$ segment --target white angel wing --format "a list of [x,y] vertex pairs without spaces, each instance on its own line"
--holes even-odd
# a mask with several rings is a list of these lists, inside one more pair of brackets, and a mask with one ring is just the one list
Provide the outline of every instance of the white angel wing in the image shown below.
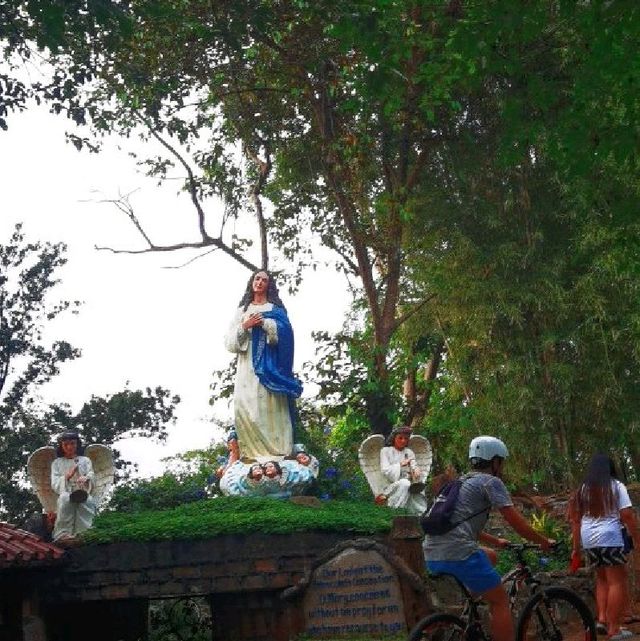
[[55,448],[50,446],[46,446],[38,449],[29,456],[27,463],[27,471],[29,480],[33,490],[38,497],[45,512],[56,512],[58,495],[53,490],[51,486],[51,464],[56,457]]
[[91,493],[99,504],[104,495],[108,492],[114,481],[114,473],[113,454],[110,448],[101,444],[90,444],[85,449],[85,455],[91,460],[94,473],[94,479],[93,488]]
[[431,470],[432,464],[433,454],[431,446],[428,440],[423,436],[414,434],[410,438],[408,446],[415,454],[417,466],[422,474],[421,481],[425,482]]
[[361,444],[358,451],[358,455],[360,466],[364,473],[373,492],[374,496],[378,496],[388,484],[383,475],[380,468],[380,451],[384,444],[384,437],[379,434],[375,434],[366,438]]

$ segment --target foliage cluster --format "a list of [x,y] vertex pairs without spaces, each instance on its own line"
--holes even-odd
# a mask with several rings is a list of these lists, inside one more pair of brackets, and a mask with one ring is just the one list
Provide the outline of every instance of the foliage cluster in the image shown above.
[[209,606],[203,598],[196,598],[187,599],[170,599],[158,601],[151,601],[149,609],[149,632],[145,641],[211,641],[211,618]]
[[212,499],[206,499],[165,510],[130,513],[105,512],[97,516],[92,529],[83,534],[84,541],[95,543],[123,541],[145,541],[175,539],[197,539],[228,534],[245,534],[249,532],[260,532],[264,534],[283,534],[308,531],[351,532],[355,534],[368,534],[389,532],[397,511],[367,503],[340,501],[322,504],[318,507],[303,506],[287,501],[265,498],[219,497]]
[[132,479],[122,483],[118,484],[106,508],[110,511],[125,513],[135,513],[143,511],[165,509],[201,500],[207,497],[207,489],[210,478],[210,472],[205,471],[191,475],[177,475],[167,471],[163,475],[148,480]]
[[121,483],[116,487],[106,508],[108,511],[130,513],[171,508],[219,495],[218,479],[215,473],[224,446],[220,444],[205,450],[190,451],[165,460],[168,469],[160,476],[149,479],[131,479]]

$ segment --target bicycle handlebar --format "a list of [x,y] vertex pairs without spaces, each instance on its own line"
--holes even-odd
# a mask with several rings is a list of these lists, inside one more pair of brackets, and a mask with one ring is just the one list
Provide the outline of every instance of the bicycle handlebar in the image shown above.
[[[527,543],[515,543],[511,542],[506,545],[504,549],[511,550],[518,556],[528,550],[543,551],[542,545],[538,544],[526,542]],[[552,552],[558,552],[566,548],[566,543],[563,541],[556,541],[554,545],[547,551]]]

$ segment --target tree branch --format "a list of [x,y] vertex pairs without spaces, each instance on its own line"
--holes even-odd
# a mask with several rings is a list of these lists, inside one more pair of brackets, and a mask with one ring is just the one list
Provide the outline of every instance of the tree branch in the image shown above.
[[265,160],[261,159],[248,143],[245,147],[245,152],[250,159],[254,162],[258,169],[258,178],[255,183],[250,189],[250,195],[255,208],[259,229],[261,244],[261,268],[267,270],[269,260],[266,224],[262,206],[261,196],[262,190],[266,182],[272,167],[271,157],[268,145],[264,144],[265,150]]
[[133,112],[134,117],[144,124],[148,129],[153,137],[169,151],[182,165],[187,172],[188,180],[188,187],[192,202],[196,210],[198,218],[198,226],[203,242],[211,239],[205,228],[205,214],[200,203],[197,192],[197,182],[190,166],[176,149],[171,145],[161,136],[147,119],[137,112]]
[[213,238],[209,238],[207,241],[178,243],[171,245],[153,245],[147,248],[137,250],[117,249],[105,246],[94,246],[97,251],[108,251],[115,254],[125,254],[136,255],[157,252],[170,252],[189,248],[196,249],[208,247],[212,247],[216,250],[220,250],[228,255],[245,267],[252,271],[257,271],[259,268],[229,247],[219,239]]
[[433,293],[424,299],[412,308],[397,318],[392,327],[392,333],[396,331],[401,325],[418,312],[426,303],[435,298],[437,294]]
[[259,268],[227,244],[222,239],[222,228],[218,237],[212,237],[205,230],[205,213],[199,201],[197,190],[197,181],[189,165],[175,148],[162,138],[147,120],[138,113],[134,113],[134,117],[143,123],[154,137],[180,162],[187,172],[187,179],[191,200],[197,212],[199,232],[202,240],[197,242],[186,242],[167,245],[155,245],[142,226],[129,201],[130,193],[118,199],[104,199],[100,201],[113,204],[127,216],[148,245],[145,249],[127,250],[95,245],[95,249],[99,251],[109,251],[115,254],[128,254],[135,255],[156,252],[171,252],[189,248],[196,249],[212,247],[210,251],[188,261],[179,267],[187,265],[194,260],[216,250],[221,251],[243,266],[252,271],[257,271]]

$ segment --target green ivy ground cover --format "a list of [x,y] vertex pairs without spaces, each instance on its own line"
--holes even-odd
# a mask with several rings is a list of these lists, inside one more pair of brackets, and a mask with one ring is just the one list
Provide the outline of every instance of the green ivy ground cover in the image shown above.
[[347,532],[362,535],[389,532],[393,518],[402,512],[370,503],[339,501],[326,501],[317,506],[306,506],[276,499],[227,497],[220,497],[195,502],[164,510],[129,513],[103,513],[96,518],[93,528],[82,535],[85,541],[91,543],[103,543],[121,541],[142,541],[205,538],[218,535],[259,533],[284,534],[311,530]]

